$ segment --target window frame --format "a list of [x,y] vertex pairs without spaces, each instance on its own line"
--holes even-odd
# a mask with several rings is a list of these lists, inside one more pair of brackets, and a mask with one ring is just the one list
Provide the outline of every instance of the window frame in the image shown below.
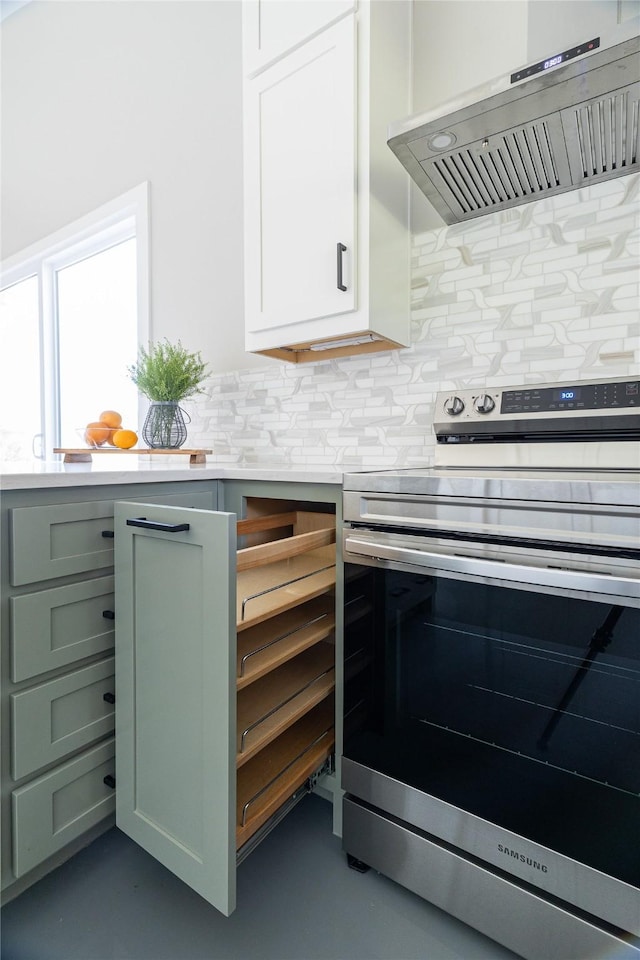
[[[60,445],[61,430],[57,301],[57,271],[101,252],[127,239],[136,238],[136,260],[137,342],[144,345],[150,341],[150,277],[149,182],[144,182],[0,263],[0,291],[32,277],[38,277],[39,340],[40,344],[40,387],[41,457],[48,460],[56,446]],[[143,414],[142,398],[138,396],[139,416]]]

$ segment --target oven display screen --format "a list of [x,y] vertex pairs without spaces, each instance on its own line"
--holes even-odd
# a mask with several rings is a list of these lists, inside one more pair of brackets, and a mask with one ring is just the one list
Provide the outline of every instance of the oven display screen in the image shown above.
[[579,400],[581,391],[577,388],[567,388],[559,390],[556,399],[561,402],[570,402]]

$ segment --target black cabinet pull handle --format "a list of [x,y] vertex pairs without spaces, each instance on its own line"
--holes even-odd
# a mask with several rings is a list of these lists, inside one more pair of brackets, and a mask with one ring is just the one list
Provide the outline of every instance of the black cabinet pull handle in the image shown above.
[[110,775],[106,775],[103,779],[103,783],[107,786],[111,788],[115,788],[116,784],[115,776]]
[[100,535],[104,538],[113,539],[114,537],[114,531],[110,530],[103,530]]
[[103,696],[103,700],[108,703],[110,704],[114,704],[115,702],[115,697],[114,693],[110,692],[106,692]]
[[347,288],[343,283],[343,260],[342,255],[348,249],[345,245],[338,241],[337,246],[337,289],[346,292]]
[[165,523],[147,520],[146,518],[129,519],[125,520],[127,525],[160,531],[168,533],[174,533],[188,531],[191,526],[187,523],[177,524]]
[[115,612],[111,610],[103,610],[102,613],[103,618],[110,620],[114,620],[115,618]]

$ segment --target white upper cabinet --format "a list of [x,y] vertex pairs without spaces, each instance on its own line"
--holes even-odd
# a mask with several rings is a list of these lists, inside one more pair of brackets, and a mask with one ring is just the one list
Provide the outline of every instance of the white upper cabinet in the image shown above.
[[[326,31],[252,81],[245,104],[246,128],[245,148],[252,161],[247,165],[246,200],[249,210],[258,212],[259,220],[248,225],[246,244],[247,262],[259,270],[258,282],[249,287],[246,307],[249,331],[257,333],[293,324],[301,318],[314,319],[353,310],[355,304],[353,274],[356,209],[354,183],[355,155],[355,105],[354,22],[351,16]],[[341,251],[343,280],[338,283],[338,243],[346,247]]]
[[347,14],[254,77],[245,80],[244,96],[245,204],[245,320],[246,350],[294,362],[306,362],[358,353],[392,349],[409,344],[410,236],[408,218],[409,179],[387,146],[387,124],[409,112],[410,76],[410,3],[380,0],[360,4],[356,14]]
[[356,0],[243,0],[243,62],[245,75],[253,75],[313,36],[354,7]]

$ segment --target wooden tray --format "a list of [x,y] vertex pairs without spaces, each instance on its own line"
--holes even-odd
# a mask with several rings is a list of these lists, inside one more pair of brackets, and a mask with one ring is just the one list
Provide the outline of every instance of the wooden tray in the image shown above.
[[167,456],[188,455],[190,464],[201,464],[206,463],[206,455],[211,454],[213,450],[203,449],[192,449],[182,448],[174,449],[140,448],[121,449],[117,448],[54,448],[53,452],[64,454],[64,463],[85,462],[91,462],[94,454],[129,455],[158,455]]

